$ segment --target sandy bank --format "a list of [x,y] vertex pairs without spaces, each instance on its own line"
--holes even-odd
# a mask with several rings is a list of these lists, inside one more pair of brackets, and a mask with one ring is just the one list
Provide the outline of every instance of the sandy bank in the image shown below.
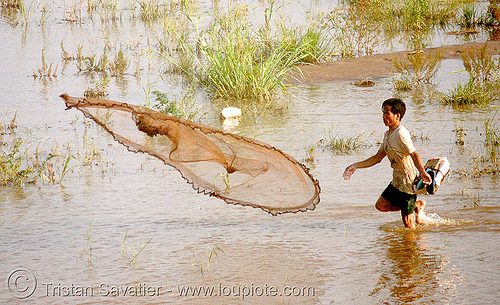
[[[390,77],[394,71],[394,65],[391,59],[406,60],[407,51],[386,54],[375,54],[352,59],[348,59],[324,63],[316,65],[305,65],[300,67],[302,71],[303,75],[297,72],[292,74],[297,80],[290,81],[293,83],[314,84],[330,82],[345,79],[359,80],[368,77],[375,79],[379,78]],[[479,48],[483,46],[483,43],[468,43],[466,44],[453,45],[427,49],[425,52],[436,52],[438,49],[442,51],[442,56],[446,59],[461,59],[461,53],[468,48]],[[489,54],[497,54],[496,49],[500,50],[500,41],[489,41],[487,50]]]

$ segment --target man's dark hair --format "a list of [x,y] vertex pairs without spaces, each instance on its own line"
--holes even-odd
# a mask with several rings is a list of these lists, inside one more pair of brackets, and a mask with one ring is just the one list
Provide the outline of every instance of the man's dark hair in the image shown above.
[[383,109],[389,106],[391,107],[391,112],[395,114],[400,114],[400,121],[403,118],[406,111],[406,107],[404,102],[401,99],[397,98],[391,98],[386,100],[385,100],[382,105],[382,109]]

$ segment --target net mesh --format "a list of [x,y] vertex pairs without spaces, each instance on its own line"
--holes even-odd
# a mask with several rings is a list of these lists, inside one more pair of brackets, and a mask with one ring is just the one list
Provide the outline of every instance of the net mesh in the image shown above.
[[93,120],[111,134],[115,140],[126,146],[130,151],[146,153],[156,157],[178,170],[181,174],[198,192],[217,197],[229,203],[259,208],[274,215],[285,213],[312,210],[319,202],[320,187],[318,181],[312,177],[307,168],[287,154],[272,146],[253,139],[224,132],[174,117],[143,107],[104,99],[78,98],[63,94],[67,109],[76,108],[83,112],[85,116]]

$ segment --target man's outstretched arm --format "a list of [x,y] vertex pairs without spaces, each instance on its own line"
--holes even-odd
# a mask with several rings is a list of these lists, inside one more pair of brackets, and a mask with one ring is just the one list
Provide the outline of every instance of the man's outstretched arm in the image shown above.
[[345,170],[343,174],[343,176],[345,180],[349,180],[353,173],[359,168],[365,168],[373,166],[381,162],[386,155],[385,151],[380,147],[376,154],[365,160],[351,164]]

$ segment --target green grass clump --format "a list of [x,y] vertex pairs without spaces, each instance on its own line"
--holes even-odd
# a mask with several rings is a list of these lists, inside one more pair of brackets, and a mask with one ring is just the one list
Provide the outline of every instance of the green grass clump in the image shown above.
[[[375,42],[378,37],[377,31],[381,31],[387,40],[391,40],[395,38],[406,42],[409,50],[417,50],[426,47],[426,38],[433,35],[433,29],[437,27],[444,27],[455,22],[457,12],[464,2],[470,2],[467,0],[365,0],[359,1],[350,0],[341,2],[345,4],[344,10],[346,10],[351,17],[346,17],[354,20],[351,24],[357,24],[359,31],[358,41]],[[376,34],[371,39],[367,39],[374,33]],[[349,39],[348,34],[343,37]]]
[[500,61],[492,55],[487,53],[487,42],[480,49],[469,49],[462,53],[462,57],[465,69],[468,73],[470,78],[467,83],[463,84],[459,83],[456,87],[443,97],[443,103],[449,105],[467,106],[474,105],[485,106],[500,98],[500,78],[497,76],[500,69]]
[[288,48],[273,49],[269,54],[259,54],[262,48],[257,42],[250,38],[240,36],[241,33],[233,33],[226,39],[217,41],[215,48],[207,48],[202,51],[208,63],[204,72],[203,84],[206,85],[213,97],[217,99],[224,99],[228,98],[240,100],[248,100],[267,101],[273,99],[278,89],[285,89],[284,79],[289,71],[291,71],[305,56],[301,48],[296,48],[293,53],[288,53]]
[[372,54],[378,42],[378,37],[380,33],[380,29],[378,25],[372,23],[367,14],[362,11],[358,12],[359,7],[355,5],[336,8],[324,16],[323,21],[335,44],[335,51],[337,56],[341,58],[352,58]]
[[359,134],[354,136],[344,136],[334,132],[333,127],[327,130],[328,135],[328,139],[323,139],[318,142],[323,149],[323,150],[327,150],[337,155],[347,155],[352,153],[357,152],[364,148],[368,146],[362,139],[363,134]]
[[277,91],[285,89],[285,79],[288,73],[298,64],[313,60],[317,56],[310,51],[315,49],[318,43],[318,33],[310,29],[303,37],[293,37],[284,32],[280,36],[281,40],[276,43],[261,39],[255,32],[247,19],[246,13],[240,7],[220,16],[216,16],[214,24],[211,29],[208,45],[200,49],[200,53],[207,64],[200,66],[202,70],[202,83],[206,86],[213,97],[217,99],[227,99],[268,101],[273,99]]
[[163,16],[169,13],[168,8],[167,10],[167,5],[159,0],[137,0],[136,2],[139,4],[140,16],[142,20],[147,22],[151,22],[155,21],[159,19]]
[[193,86],[190,86],[183,94],[179,100],[174,96],[173,100],[170,98],[168,93],[164,93],[157,90],[154,90],[152,93],[156,96],[155,101],[158,103],[152,106],[161,112],[177,117],[188,120],[192,121],[196,121],[200,119],[200,109],[196,105],[195,98],[196,92]]
[[[248,17],[249,13],[247,5],[231,6],[224,10],[216,6],[208,17],[211,21],[204,27],[200,26],[199,17],[187,12],[175,23],[165,22],[169,37],[158,39],[161,53],[173,66],[172,70],[181,72],[192,80],[196,80],[206,88],[210,96],[217,100],[240,100],[262,102],[274,101],[280,91],[286,90],[286,79],[297,65],[319,62],[329,57],[328,43],[321,27],[313,23],[296,27],[287,25],[283,22],[273,25],[273,0],[270,8],[265,11],[265,24],[259,27],[252,24]],[[168,47],[170,41],[176,46],[172,49]]]
[[441,64],[442,60],[441,52],[429,53],[426,55],[424,51],[420,50],[415,52],[409,52],[407,55],[407,61],[403,61],[393,60],[396,72],[400,73],[400,78],[394,81],[394,88],[399,91],[409,91],[413,89],[417,89],[424,84],[430,84],[432,80],[435,76]]
[[60,184],[68,173],[72,171],[73,165],[71,162],[73,159],[79,161],[71,153],[68,142],[65,146],[63,152],[56,142],[52,147],[46,145],[48,139],[43,140],[38,140],[34,139],[35,129],[20,128],[16,123],[16,116],[7,122],[0,121],[0,186],[20,186],[39,183]]
[[455,88],[449,93],[444,96],[442,101],[445,105],[468,106],[475,105],[484,106],[489,104],[493,98],[495,94],[491,91],[491,87],[486,84],[477,83],[471,80],[464,84],[457,84]]
[[30,181],[30,175],[34,170],[32,166],[23,166],[23,155],[20,151],[20,147],[23,142],[18,141],[14,141],[10,146],[7,151],[2,151],[0,154],[0,185],[4,185],[13,184],[18,185]]
[[72,56],[64,49],[62,42],[61,41],[62,56],[64,61],[70,61],[74,60],[79,71],[83,73],[98,73],[103,75],[103,76],[120,77],[124,75],[128,69],[131,61],[122,49],[120,49],[114,54],[108,55],[112,51],[111,46],[105,45],[102,53],[99,57],[97,54],[84,55],[82,49],[83,47],[81,43],[79,46],[76,55]]

